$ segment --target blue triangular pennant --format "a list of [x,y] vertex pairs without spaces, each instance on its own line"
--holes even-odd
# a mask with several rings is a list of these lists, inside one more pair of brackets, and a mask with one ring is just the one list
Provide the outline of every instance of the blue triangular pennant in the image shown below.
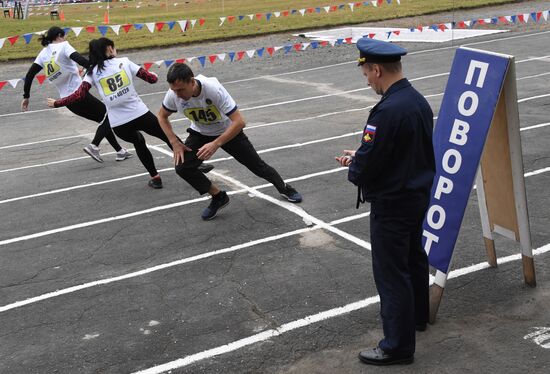
[[243,20],[245,16],[243,15],[239,15],[238,17],[239,21]]
[[335,43],[335,45],[339,45],[343,44],[343,39],[337,39]]
[[345,6],[345,4],[342,4],[338,6],[338,9],[343,9]]
[[172,30],[174,26],[176,23],[175,21],[173,21],[165,23],[169,26],[169,30]]
[[165,66],[168,67],[174,63],[174,60],[164,60]]
[[292,49],[293,48],[292,45],[286,45],[284,46],[285,54],[289,53]]
[[67,27],[63,28],[63,29],[65,33],[65,35],[69,35],[68,34],[71,29],[70,27]]
[[535,12],[533,12],[530,14],[532,19],[533,19],[533,21],[537,22],[537,13]]
[[24,34],[23,36],[25,40],[26,44],[29,44],[30,40],[31,42],[32,36],[34,34],[30,33],[27,33],[29,34]]
[[105,36],[108,29],[108,26],[97,26],[98,29],[102,35],[103,36]]
[[316,7],[315,10],[318,14],[319,13],[321,12],[321,8],[320,7]]
[[137,30],[141,30],[143,28],[144,24],[139,24],[139,23],[137,24],[133,24],[134,28]]
[[232,62],[234,61],[235,53],[236,52],[228,52],[228,56],[229,56],[231,62]]
[[515,23],[516,23],[517,19],[517,16],[516,15],[512,15],[511,18],[512,22]]
[[201,64],[203,68],[204,66],[205,68],[206,56],[199,56],[201,57],[197,57],[197,58]]
[[292,9],[291,12],[291,14],[294,14],[298,12],[298,10],[294,9]]
[[257,49],[256,51],[259,57],[263,57],[262,56],[265,50],[265,47],[260,48],[262,49]]
[[272,13],[266,13],[265,16],[266,16],[266,20],[269,21],[272,15]]
[[439,32],[439,29],[437,25],[431,25],[429,28],[437,32],[438,30]]
[[312,43],[311,41],[311,46],[314,50],[315,49],[318,47],[318,42],[314,41]]

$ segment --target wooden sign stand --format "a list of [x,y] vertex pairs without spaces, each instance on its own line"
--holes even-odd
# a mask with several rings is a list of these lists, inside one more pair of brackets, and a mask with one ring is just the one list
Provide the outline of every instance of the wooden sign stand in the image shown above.
[[[497,258],[494,241],[494,234],[498,234],[520,243],[522,256],[524,280],[526,284],[532,287],[536,287],[536,281],[530,233],[525,186],[517,98],[515,63],[513,56],[508,56],[510,60],[504,83],[486,140],[476,178],[477,194],[483,232],[489,265],[497,268]],[[437,269],[434,282],[430,289],[430,323],[434,323],[441,300],[448,275]]]

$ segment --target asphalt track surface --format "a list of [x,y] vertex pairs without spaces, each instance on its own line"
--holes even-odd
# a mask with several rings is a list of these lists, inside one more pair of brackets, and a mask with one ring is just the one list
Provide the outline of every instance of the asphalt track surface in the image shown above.
[[[148,178],[137,157],[117,163],[108,144],[101,144],[105,163],[98,164],[81,152],[96,127],[65,109],[44,109],[45,98],[55,94],[46,86],[35,89],[30,113],[16,113],[21,96],[2,93],[0,182],[0,373],[129,373],[133,372],[214,373],[351,373],[384,371],[362,365],[356,358],[357,351],[375,345],[381,336],[377,294],[372,277],[369,243],[368,205],[355,209],[356,191],[333,159],[344,149],[356,149],[368,110],[378,100],[354,64],[355,46],[273,60],[272,64],[257,62],[218,66],[198,72],[217,76],[236,100],[248,123],[246,132],[260,154],[305,196],[302,205],[292,205],[280,199],[275,190],[221,151],[211,160],[216,167],[210,177],[230,192],[231,203],[214,221],[202,222],[199,215],[208,202],[174,174],[168,149],[156,139],[147,138],[166,187],[155,191],[146,186]],[[518,372],[547,373],[550,369],[550,341],[523,337],[550,325],[550,234],[549,230],[550,138],[550,32],[542,30],[504,34],[461,42],[469,47],[515,55],[526,187],[538,285],[535,289],[524,286],[518,245],[498,238],[496,255],[505,260],[497,269],[487,269],[476,196],[472,193],[455,251],[452,278],[448,282],[436,324],[417,336],[416,362],[411,366],[391,368],[392,372]],[[410,54],[404,61],[406,75],[429,101],[437,115],[456,45],[410,44]],[[162,81],[156,86],[138,82],[138,90],[153,113],[157,111],[167,86]],[[188,122],[176,116],[175,130],[184,137]],[[24,63],[9,68],[25,72]],[[131,57],[139,63],[139,53]]]

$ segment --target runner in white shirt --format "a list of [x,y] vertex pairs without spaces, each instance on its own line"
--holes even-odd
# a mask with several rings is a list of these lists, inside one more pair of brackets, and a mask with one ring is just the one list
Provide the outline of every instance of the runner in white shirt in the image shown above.
[[[92,86],[96,87],[106,106],[110,124],[115,134],[122,139],[133,144],[140,160],[151,176],[148,185],[153,188],[158,189],[163,187],[161,178],[156,169],[153,158],[140,131],[142,131],[163,141],[170,147],[170,143],[159,124],[156,116],[150,112],[138,95],[134,87],[133,78],[138,77],[149,83],[157,83],[158,75],[149,72],[126,58],[116,58],[117,53],[112,40],[105,38],[89,41],[90,67],[82,83],[74,93],[62,99],[56,100],[48,98],[48,106],[55,107],[70,105],[83,99]],[[205,172],[210,171],[213,167],[205,164]]]
[[[284,182],[276,170],[261,159],[243,131],[245,122],[234,100],[216,78],[208,78],[201,75],[195,77],[191,69],[183,63],[175,63],[169,69],[167,78],[170,88],[166,94],[158,115],[159,121],[173,148],[176,172],[201,194],[209,193],[212,197],[211,203],[202,213],[202,220],[212,220],[219,210],[230,202],[227,194],[210,181],[197,167],[205,160],[209,160],[220,147],[255,174],[273,184],[282,196],[291,202],[298,203],[302,201],[302,196],[293,188]],[[191,126],[187,131],[189,135],[183,144],[173,131],[168,116],[179,111],[191,121]]]
[[[65,31],[58,27],[52,27],[39,39],[44,47],[31,66],[25,78],[23,100],[21,104],[22,111],[28,110],[31,85],[35,76],[44,68],[47,80],[55,85],[61,98],[69,96],[81,85],[81,80],[77,63],[82,66],[87,68],[89,64],[88,60],[79,54],[65,39]],[[117,153],[116,160],[121,161],[131,157],[130,153],[119,145],[110,127],[106,112],[105,105],[95,97],[88,93],[82,101],[67,106],[73,113],[90,120],[100,123],[94,138],[91,143],[83,149],[88,154],[96,161],[103,162],[98,145],[105,137]]]

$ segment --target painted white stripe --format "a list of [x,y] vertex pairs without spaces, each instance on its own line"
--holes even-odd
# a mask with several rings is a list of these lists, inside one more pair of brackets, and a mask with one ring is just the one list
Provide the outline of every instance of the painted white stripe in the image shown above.
[[[82,223],[36,233],[0,241],[0,246],[22,241],[28,240],[63,232],[70,231],[77,229],[115,221],[138,216],[159,211],[170,209],[206,200],[210,197],[202,197],[195,199],[187,200],[180,202],[169,204],[129,213],[125,214]],[[317,176],[338,172],[347,169],[340,167],[338,168],[324,171],[286,180],[288,182],[316,177]],[[243,193],[245,190],[228,191],[228,195]],[[253,187],[257,189],[273,186],[270,184],[263,185]]]
[[522,128],[520,128],[520,131],[525,131],[534,129],[539,128],[545,127],[550,125],[550,122],[546,123],[544,123],[535,125]]
[[517,81],[528,79],[536,78],[539,77],[543,76],[550,75],[550,72],[545,72],[547,73],[543,73],[535,75],[527,76],[519,78],[517,78]]
[[528,101],[537,99],[541,98],[548,97],[550,96],[550,94],[542,94],[544,95],[540,95],[526,98],[518,100],[518,103],[522,103]]
[[55,142],[57,141],[70,139],[77,138],[87,137],[95,134],[93,133],[88,133],[84,134],[57,138],[38,141],[33,142],[23,143],[5,146],[0,146],[0,150],[5,149],[20,147],[50,142]]
[[[282,325],[274,329],[267,330],[257,334],[214,348],[191,355],[160,365],[135,372],[133,374],[158,374],[184,367],[200,361],[224,354],[232,352],[244,347],[258,343],[297,329],[303,327],[329,319],[344,315],[362,309],[379,302],[379,296],[374,296],[339,307],[311,315]],[[490,267],[488,263],[481,263],[466,268],[454,270],[449,274],[449,278],[455,278],[488,268]],[[500,264],[520,260],[521,254],[503,257],[497,262]],[[533,251],[535,255],[541,255],[550,251],[550,243]]]

